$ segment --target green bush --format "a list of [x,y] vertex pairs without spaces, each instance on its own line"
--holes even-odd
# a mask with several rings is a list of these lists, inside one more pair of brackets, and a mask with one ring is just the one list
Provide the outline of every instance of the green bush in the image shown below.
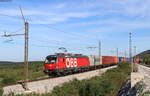
[[4,95],[3,94],[3,90],[0,86],[0,96]]
[[66,83],[62,86],[58,87],[60,86],[55,87],[53,91],[52,92],[52,96],[116,96],[118,92],[126,80],[129,75],[131,70],[130,65],[131,64],[126,63],[123,63],[119,64],[117,68],[111,69],[109,70],[101,76],[96,76],[88,80],[84,80],[80,81],[76,80],[76,79],[70,82],[71,83]]
[[81,88],[79,90],[79,96],[103,96],[108,93],[111,92],[112,88],[110,85],[111,85],[111,81],[110,83],[108,79],[102,80],[100,82],[100,77],[99,80],[93,80],[95,79],[91,80],[90,80],[83,85],[85,86],[81,86]]
[[14,78],[6,77],[2,80],[2,84],[4,84],[4,85],[16,82],[16,80]]
[[76,79],[75,79],[69,83],[65,83],[62,87],[58,87],[58,86],[54,88],[54,90],[52,92],[52,96],[80,96],[78,94],[78,90],[80,85],[80,81],[79,81]]

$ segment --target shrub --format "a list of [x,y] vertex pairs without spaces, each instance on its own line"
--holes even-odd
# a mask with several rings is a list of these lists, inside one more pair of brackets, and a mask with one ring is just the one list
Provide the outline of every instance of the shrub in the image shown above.
[[16,80],[14,78],[6,77],[2,80],[2,84],[4,84],[4,85],[16,82]]
[[79,81],[76,79],[75,79],[69,83],[65,83],[63,86],[59,87],[60,86],[55,87],[53,91],[52,92],[52,96],[80,96],[78,94],[78,90],[80,85],[80,81]]
[[[95,79],[87,81],[84,85],[85,86],[81,86],[81,88],[79,90],[79,95],[82,96],[103,96],[108,93],[111,92],[112,88],[110,85],[111,85],[111,81],[110,83],[109,80],[105,78],[106,79],[100,80],[100,78],[95,78]],[[96,79],[98,80],[95,80]]]
[[1,86],[0,88],[0,96],[4,95],[3,94],[3,90]]
[[101,76],[96,76],[88,80],[84,80],[80,81],[76,80],[76,79],[72,81],[69,83],[65,83],[63,86],[59,87],[60,86],[55,87],[52,93],[52,96],[116,96],[122,85],[125,81],[129,75],[131,70],[130,68],[130,64],[126,63],[122,63],[120,64],[119,64],[117,68],[111,69],[109,70]]

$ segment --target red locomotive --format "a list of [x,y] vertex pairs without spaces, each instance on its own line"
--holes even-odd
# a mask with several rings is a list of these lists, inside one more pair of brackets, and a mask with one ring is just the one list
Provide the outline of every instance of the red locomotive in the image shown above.
[[50,55],[46,57],[45,64],[45,68],[44,72],[48,74],[49,75],[64,75],[77,72],[81,72],[96,68],[98,68],[104,66],[113,65],[119,62],[117,58],[118,57],[113,56],[109,57],[110,56],[105,56],[101,57],[97,56],[87,56],[80,54],[70,54],[58,53],[54,55]]
[[84,70],[85,68],[89,67],[90,63],[89,58],[87,56],[79,54],[69,54],[59,53],[55,55],[50,55],[46,57],[45,64],[45,68],[44,72],[49,74],[50,75],[56,74],[59,75],[66,75],[67,73],[76,72],[80,70]]

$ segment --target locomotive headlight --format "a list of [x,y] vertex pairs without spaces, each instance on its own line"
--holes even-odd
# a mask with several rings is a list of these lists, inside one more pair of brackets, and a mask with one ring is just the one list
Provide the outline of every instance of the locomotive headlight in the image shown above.
[[51,67],[53,65],[50,64],[49,66]]

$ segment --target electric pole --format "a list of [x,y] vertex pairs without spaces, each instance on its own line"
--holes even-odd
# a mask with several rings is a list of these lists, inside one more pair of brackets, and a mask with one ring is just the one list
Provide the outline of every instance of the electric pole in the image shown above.
[[25,72],[25,80],[24,85],[25,91],[28,91],[29,90],[28,85],[27,86],[29,76],[27,75],[29,74],[28,69],[28,45],[29,35],[28,37],[29,33],[28,35],[29,31],[29,24],[27,20],[25,20],[22,9],[21,10],[21,6],[20,9],[23,21],[24,21],[24,26],[25,28],[24,32],[25,30],[24,35],[24,42],[25,40],[24,45],[24,58]]
[[119,57],[119,52],[117,47],[116,50],[116,56]]
[[101,41],[99,41],[99,62],[101,65]]
[[129,36],[129,55],[131,62],[130,60],[131,64],[131,72],[133,72],[133,64],[132,51],[132,33],[130,31]]
[[29,35],[28,37],[29,33],[28,35],[29,29],[29,24],[27,20],[26,21],[23,15],[23,13],[21,7],[20,8],[20,9],[23,21],[24,21],[24,33],[22,34],[6,34],[6,32],[3,33],[5,34],[0,36],[3,37],[13,37],[17,36],[24,35],[24,67],[25,65],[24,70],[25,74],[24,72],[25,77],[25,81],[24,82],[23,87],[25,90],[26,91],[30,90],[29,89],[27,84],[28,80],[28,41],[29,37],[28,39]]
[[136,61],[136,46],[134,46],[134,60],[133,58],[134,63],[136,63],[135,59]]
[[28,21],[26,21],[24,22],[25,26],[25,34],[24,38],[25,40],[24,45],[25,43],[24,50],[24,58],[25,70],[26,74],[24,75],[26,75],[25,86],[25,90],[29,90],[27,83],[28,81],[28,76],[29,78],[28,73],[29,73],[28,70],[28,39],[29,39],[28,35],[29,29],[29,25]]
[[[91,49],[96,49],[98,47],[91,46],[89,47],[86,48],[93,50]],[[92,54],[91,55],[92,57]]]
[[125,49],[124,55],[126,59],[127,58],[127,54]]
[[136,59],[136,46],[134,46],[134,53]]

